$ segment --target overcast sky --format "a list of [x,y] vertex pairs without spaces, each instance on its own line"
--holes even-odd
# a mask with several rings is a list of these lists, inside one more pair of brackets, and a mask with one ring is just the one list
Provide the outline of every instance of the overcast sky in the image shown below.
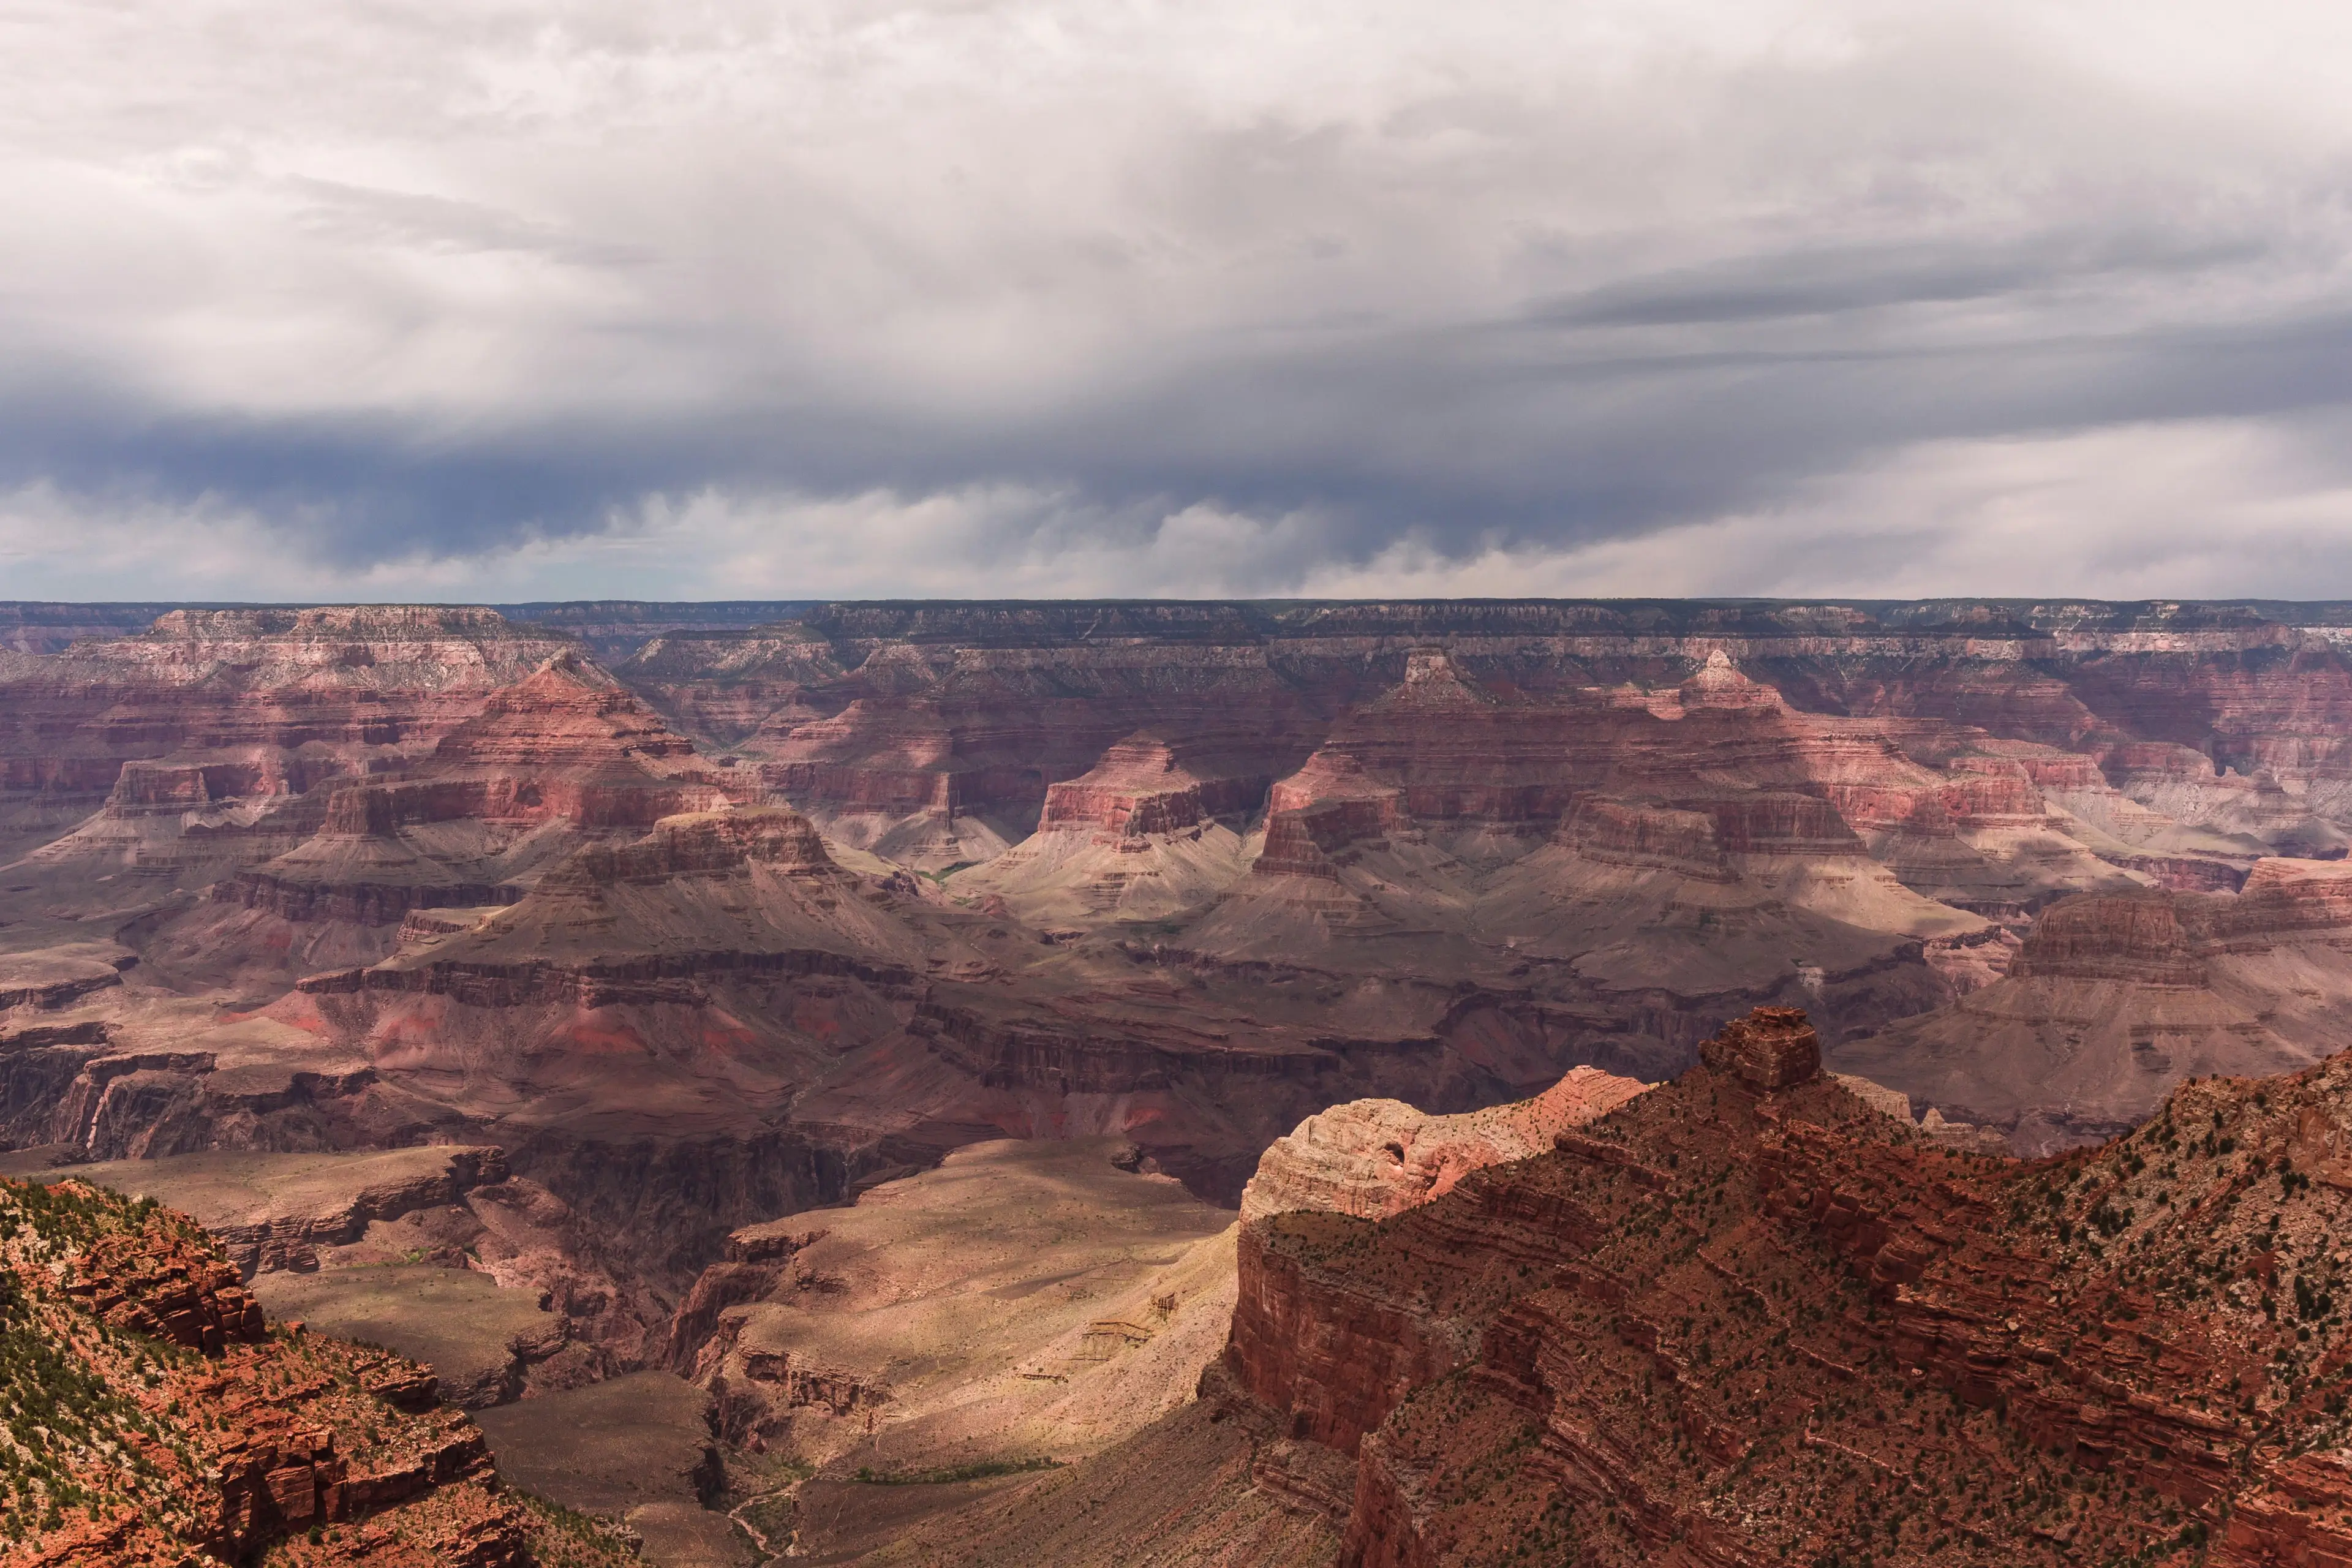
[[2062,0],[997,0],[387,5],[373,0],[0,0],[0,597],[425,598],[1382,594],[2352,595],[2352,5]]

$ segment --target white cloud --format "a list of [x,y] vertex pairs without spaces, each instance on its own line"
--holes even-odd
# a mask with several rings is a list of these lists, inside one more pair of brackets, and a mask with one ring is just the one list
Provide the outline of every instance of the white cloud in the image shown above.
[[[734,5],[505,0],[420,9],[355,0],[16,0],[0,26],[0,484],[71,501],[95,542],[89,562],[37,574],[108,593],[162,578],[127,541],[168,512],[206,542],[189,583],[461,585],[486,570],[533,594],[756,578],[780,592],[1285,591],[1321,583],[1515,580],[1523,563],[1658,592],[1820,546],[1815,568],[1943,591],[1916,563],[2009,583],[2032,563],[1888,540],[1822,499],[1867,493],[1877,516],[1965,510],[1995,535],[2018,500],[2105,581],[2202,569],[2192,548],[2108,531],[2120,482],[2037,479],[2019,453],[2072,464],[2161,423],[2244,431],[2231,497],[2302,495],[2324,533],[2329,485],[2243,467],[2288,460],[2300,412],[2352,396],[2341,341],[2352,314],[2352,13],[2337,5],[2133,0],[1598,0],[1566,7],[1520,0],[815,0]],[[2345,564],[2314,534],[2317,577],[2285,580],[2352,594]]]

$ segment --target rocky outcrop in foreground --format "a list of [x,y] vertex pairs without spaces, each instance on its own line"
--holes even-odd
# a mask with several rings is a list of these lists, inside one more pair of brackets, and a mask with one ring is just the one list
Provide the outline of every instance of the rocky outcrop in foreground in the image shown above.
[[1340,1562],[1370,1568],[1560,1560],[1600,1565],[2212,1563],[2229,1568],[2352,1562],[2352,1335],[2336,1306],[2352,1276],[2341,1237],[2352,1211],[2352,1059],[2269,1080],[2208,1079],[2181,1085],[2150,1122],[2107,1147],[2032,1163],[1942,1150],[1816,1071],[1802,1015],[1760,1011],[1708,1041],[1699,1068],[1559,1138],[1554,1152],[1470,1173],[1449,1194],[1379,1224],[1333,1213],[1291,1213],[1246,1224],[1227,1375],[1286,1431],[1357,1460]]
[[16,1568],[104,1568],[268,1559],[283,1564],[582,1568],[628,1560],[619,1542],[537,1503],[502,1494],[490,1452],[465,1414],[440,1404],[427,1369],[383,1352],[268,1324],[230,1263],[200,1228],[174,1212],[68,1180],[50,1187],[0,1181],[0,1373],[12,1388],[0,1460],[0,1560]]

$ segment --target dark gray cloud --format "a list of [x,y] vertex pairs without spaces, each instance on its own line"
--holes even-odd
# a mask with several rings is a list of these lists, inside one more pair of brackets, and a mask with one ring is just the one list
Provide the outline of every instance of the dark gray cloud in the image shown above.
[[[2336,411],[2352,404],[2351,33],[2320,6],[2250,18],[2192,5],[1886,7],[1834,0],[1594,4],[1204,4],[1105,9],[1068,0],[839,0],[724,15],[502,0],[436,20],[355,4],[78,6],[57,0],[16,8],[0,77],[1,156],[21,219],[0,235],[0,570],[27,594],[241,590],[251,594],[665,592],[1280,592],[1608,579],[1625,591],[1722,591],[1797,563],[1823,592],[1883,587],[1932,560],[1982,591],[2220,591],[2183,502],[2279,539],[2237,591],[2352,594],[2352,556],[2328,545],[2352,480]],[[1919,542],[2031,515],[2060,539],[2039,558],[1958,558]]]
[[1964,238],[1942,245],[1906,242],[1867,247],[1836,247],[1732,258],[1709,265],[1612,282],[1577,297],[1538,306],[1524,318],[1528,322],[1570,327],[1657,326],[1734,323],[1983,300],[2095,288],[2138,274],[2158,282],[2261,262],[2270,255],[2270,244],[2260,235],[2217,240],[2168,233],[2110,233],[2093,230],[1984,247]]

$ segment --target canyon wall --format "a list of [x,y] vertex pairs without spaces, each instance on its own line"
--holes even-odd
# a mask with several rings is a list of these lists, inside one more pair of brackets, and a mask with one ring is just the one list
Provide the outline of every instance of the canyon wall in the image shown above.
[[[1750,1007],[1802,1007],[1828,1065],[1888,1087],[1955,1141],[2042,1150],[2103,1138],[2153,1112],[2184,1076],[2289,1070],[2318,1055],[2352,989],[2338,857],[2352,838],[2342,739],[2352,716],[2341,607],[2225,605],[1389,602],[1353,604],[936,604],[245,608],[18,607],[0,668],[0,1138],[55,1160],[485,1146],[568,1216],[530,1233],[549,1277],[577,1280],[583,1331],[620,1367],[659,1356],[672,1310],[737,1227],[843,1198],[864,1181],[996,1138],[1118,1138],[1205,1199],[1235,1204],[1267,1147],[1336,1104],[1389,1099],[1426,1116],[1372,1128],[1429,1194],[1465,1180],[1438,1121],[1528,1099],[1578,1068],[1649,1083],[1675,1077]],[[1378,1162],[1336,1184],[1387,1204]],[[1488,1154],[1558,1131],[1475,1136]]]
[[47,1568],[98,1568],[246,1559],[302,1542],[301,1562],[319,1564],[607,1565],[633,1560],[618,1534],[502,1493],[492,1454],[465,1414],[440,1403],[428,1369],[387,1352],[270,1323],[207,1236],[184,1216],[69,1180],[53,1186],[0,1182],[0,1283],[6,1286],[0,1365],[17,1394],[9,1423],[12,1459],[0,1484],[11,1562]]
[[2340,1212],[2352,1181],[2339,1166],[2352,1116],[2352,1068],[2339,1060],[2289,1077],[2183,1084],[2141,1130],[2107,1148],[2033,1163],[1953,1152],[1807,1068],[1802,1020],[1767,1013],[1710,1042],[1705,1065],[1558,1139],[1557,1152],[1475,1172],[1447,1195],[1378,1224],[1324,1212],[1272,1215],[1245,1225],[1228,1373],[1240,1392],[1295,1436],[1355,1457],[1356,1492],[1341,1508],[1343,1563],[1436,1565],[1570,1550],[1580,1563],[1741,1564],[1846,1560],[1931,1563],[2099,1561],[2324,1562],[2352,1549],[2352,1483],[2328,1455],[2343,1436]]

